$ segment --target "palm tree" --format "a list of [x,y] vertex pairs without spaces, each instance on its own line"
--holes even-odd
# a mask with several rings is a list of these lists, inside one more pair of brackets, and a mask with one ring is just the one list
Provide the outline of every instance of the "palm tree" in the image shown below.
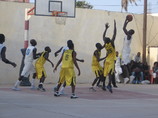
[[131,3],[135,3],[133,4],[137,5],[136,1],[138,0],[121,0],[121,5],[123,10],[124,9],[126,11],[128,11],[128,7],[129,1]]

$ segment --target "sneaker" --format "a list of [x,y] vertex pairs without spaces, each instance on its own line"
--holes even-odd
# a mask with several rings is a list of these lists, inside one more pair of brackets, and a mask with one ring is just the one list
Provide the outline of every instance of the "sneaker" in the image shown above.
[[118,88],[118,86],[116,85],[113,86],[114,88]]
[[102,90],[106,91],[106,87],[102,87]]
[[45,88],[42,87],[40,88],[37,89],[43,92],[47,91],[46,90]]
[[64,90],[60,91],[59,92],[60,95],[64,95],[64,93],[65,95]]
[[73,99],[75,99],[79,97],[74,94],[72,94],[70,98]]
[[93,90],[91,91],[96,92],[96,90],[92,87],[90,87],[89,90]]
[[102,88],[102,85],[99,85],[96,87],[101,88]]
[[11,89],[15,91],[20,91],[20,88],[14,87]]
[[108,85],[107,88],[111,94],[112,92],[113,94],[112,87]]
[[59,92],[57,90],[54,94],[55,98],[56,97],[60,96]]
[[124,85],[125,83],[126,85],[129,80],[129,78],[124,78]]

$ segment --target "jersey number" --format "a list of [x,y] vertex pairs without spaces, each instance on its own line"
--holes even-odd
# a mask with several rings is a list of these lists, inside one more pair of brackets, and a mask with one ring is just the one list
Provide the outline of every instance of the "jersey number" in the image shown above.
[[69,59],[69,55],[65,55],[65,60],[67,61]]
[[29,55],[30,51],[30,49],[27,49],[26,51],[26,55]]

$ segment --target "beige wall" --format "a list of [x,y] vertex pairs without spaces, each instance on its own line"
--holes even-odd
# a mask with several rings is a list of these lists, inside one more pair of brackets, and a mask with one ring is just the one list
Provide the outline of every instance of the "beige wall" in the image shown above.
[[[109,22],[110,27],[107,33],[108,37],[112,37],[113,31],[113,20],[116,19],[117,27],[117,35],[115,43],[117,51],[121,52],[123,42],[124,34],[122,29],[125,18],[127,14],[123,13],[111,12],[97,10],[81,9],[76,9],[76,18],[66,18],[66,25],[60,25],[55,23],[55,18],[51,17],[32,16],[30,20],[30,30],[29,39],[34,38],[37,40],[38,44],[37,46],[38,52],[42,51],[44,47],[48,45],[52,48],[52,52],[49,58],[56,64],[59,58],[60,57],[54,58],[54,52],[62,46],[66,45],[66,41],[70,39],[74,42],[78,58],[83,58],[85,61],[85,63],[79,63],[81,70],[81,76],[77,78],[77,82],[81,83],[85,83],[92,82],[95,76],[91,71],[91,59],[93,52],[95,49],[95,45],[98,41],[103,44],[102,37],[106,22]],[[34,4],[25,4],[4,2],[0,2],[0,33],[4,33],[7,36],[5,44],[7,47],[7,58],[16,62],[18,65],[15,69],[10,66],[5,64],[1,62],[0,65],[0,84],[14,83],[17,80],[21,61],[22,56],[20,50],[23,46],[24,38],[24,14],[25,8],[32,8]],[[127,29],[133,28],[136,32],[133,38],[132,45],[131,43],[132,50],[131,55],[135,55],[138,51],[142,52],[142,28],[143,24],[142,15],[136,15],[132,14],[134,15],[134,20],[128,25]],[[151,45],[157,45],[157,40],[155,40],[157,37],[157,30],[158,22],[156,22],[158,19],[155,17],[149,17],[148,20],[149,23],[148,28],[148,38]],[[57,83],[59,74],[60,67],[55,74],[49,63],[46,63],[46,67],[47,75],[46,83],[50,82]],[[106,55],[105,54],[105,50],[102,51],[102,56]]]

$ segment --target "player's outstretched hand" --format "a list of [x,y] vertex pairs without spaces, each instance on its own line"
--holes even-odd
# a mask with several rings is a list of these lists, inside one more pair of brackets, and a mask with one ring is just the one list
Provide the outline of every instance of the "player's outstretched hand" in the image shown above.
[[53,72],[55,73],[56,70],[57,72],[57,68],[54,68]]
[[83,58],[80,62],[84,62]]
[[55,66],[53,65],[55,64],[51,63],[52,65],[53,68]]
[[55,57],[59,56],[58,55],[58,53],[54,53]]
[[110,27],[108,22],[107,24],[106,22],[105,27],[107,29]]
[[13,63],[10,64],[15,68],[17,66],[16,63],[13,62]]
[[78,70],[78,76],[80,76],[80,70]]

